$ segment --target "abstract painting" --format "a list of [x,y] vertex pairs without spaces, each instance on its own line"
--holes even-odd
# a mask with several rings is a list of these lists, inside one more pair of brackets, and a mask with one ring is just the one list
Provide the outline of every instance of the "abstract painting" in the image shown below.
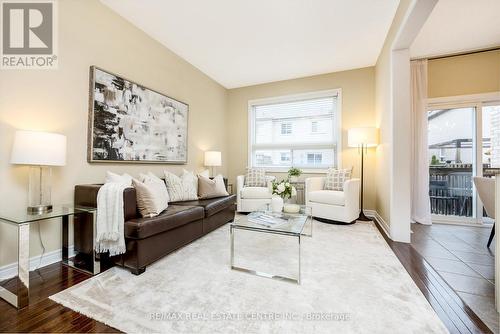
[[90,72],[89,128],[88,141],[88,162],[130,162],[153,163],[173,163],[182,164],[187,162],[188,105],[150,89],[99,68],[92,66]]

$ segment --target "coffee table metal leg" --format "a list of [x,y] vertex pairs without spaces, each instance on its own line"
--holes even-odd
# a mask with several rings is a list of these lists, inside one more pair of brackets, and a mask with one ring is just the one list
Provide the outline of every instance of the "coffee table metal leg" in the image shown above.
[[234,266],[234,235],[233,226],[230,226],[230,243],[231,241],[230,250],[230,263],[232,270]]
[[297,283],[300,284],[301,284],[301,237],[299,234],[298,239],[298,278]]

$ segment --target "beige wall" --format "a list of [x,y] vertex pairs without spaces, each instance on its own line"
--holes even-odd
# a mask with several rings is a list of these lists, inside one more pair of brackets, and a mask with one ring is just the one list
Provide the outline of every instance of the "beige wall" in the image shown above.
[[[145,169],[160,174],[164,168],[178,172],[183,168],[200,169],[203,163],[203,151],[209,149],[222,150],[224,162],[228,160],[226,148],[226,129],[229,124],[225,116],[227,91],[222,87],[96,0],[59,0],[59,68],[55,70],[0,71],[0,211],[4,212],[11,209],[23,210],[27,202],[27,167],[9,165],[11,145],[15,128],[58,132],[68,136],[68,161],[67,166],[54,169],[53,203],[72,203],[74,184],[102,182],[106,170],[136,174]],[[116,164],[90,164],[86,162],[89,65],[96,65],[187,103],[190,107],[189,124],[189,154],[187,166]],[[0,224],[0,266],[14,261],[16,248],[14,228]],[[61,248],[60,224],[47,222],[42,224],[42,237],[49,251]],[[32,234],[31,256],[38,254],[40,250],[36,234]],[[219,171],[226,172],[227,164]]]
[[428,94],[429,98],[484,93],[500,91],[500,50],[492,51],[460,56],[430,60],[428,63]]
[[[248,163],[248,100],[318,91],[338,88],[342,88],[342,163],[343,167],[354,166],[354,176],[359,177],[359,168],[360,158],[356,149],[347,147],[347,131],[350,127],[365,126],[371,126],[375,125],[374,112],[374,67],[365,68],[284,81],[276,82],[229,90],[228,95],[227,113],[228,135],[229,178],[234,184],[236,176],[244,173]],[[375,156],[374,150],[370,150],[365,164],[365,209],[375,209],[375,182],[373,165]],[[280,177],[285,177],[285,174],[275,174]]]

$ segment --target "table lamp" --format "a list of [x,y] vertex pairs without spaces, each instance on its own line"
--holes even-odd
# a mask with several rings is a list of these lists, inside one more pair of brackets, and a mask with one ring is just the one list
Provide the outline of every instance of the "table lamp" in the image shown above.
[[363,195],[364,159],[364,154],[368,147],[375,147],[378,145],[379,133],[377,128],[373,127],[358,127],[356,128],[352,128],[348,130],[348,147],[357,147],[359,152],[361,153],[361,183],[360,206],[360,214],[357,220],[364,221],[370,221],[370,219],[364,215],[363,208]]
[[29,174],[29,191],[28,212],[32,214],[40,214],[45,212],[49,212],[52,208],[51,199],[51,166],[64,166],[66,163],[66,137],[59,134],[43,132],[18,130],[16,131],[11,154],[11,164],[30,165]]
[[219,151],[206,151],[204,155],[204,165],[208,167],[211,167],[212,172],[212,176],[215,177],[215,167],[221,166],[222,165],[221,152]]

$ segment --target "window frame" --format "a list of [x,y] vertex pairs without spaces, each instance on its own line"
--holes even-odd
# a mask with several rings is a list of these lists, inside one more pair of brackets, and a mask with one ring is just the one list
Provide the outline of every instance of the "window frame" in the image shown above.
[[[331,89],[304,93],[280,96],[258,99],[248,100],[248,138],[247,157],[248,166],[254,167],[253,148],[255,141],[255,121],[254,114],[256,106],[277,103],[284,103],[312,99],[330,97],[336,96],[337,101],[336,112],[334,116],[333,129],[335,142],[334,151],[334,158],[337,168],[342,168],[342,110],[342,88],[337,88],[335,89]],[[320,167],[316,168],[312,167],[302,168],[304,173],[324,173],[327,171],[327,167]],[[262,167],[268,172],[287,172],[290,167],[277,166],[275,167],[269,166],[267,167]],[[313,145],[312,144],[311,149],[316,149],[320,148]]]

